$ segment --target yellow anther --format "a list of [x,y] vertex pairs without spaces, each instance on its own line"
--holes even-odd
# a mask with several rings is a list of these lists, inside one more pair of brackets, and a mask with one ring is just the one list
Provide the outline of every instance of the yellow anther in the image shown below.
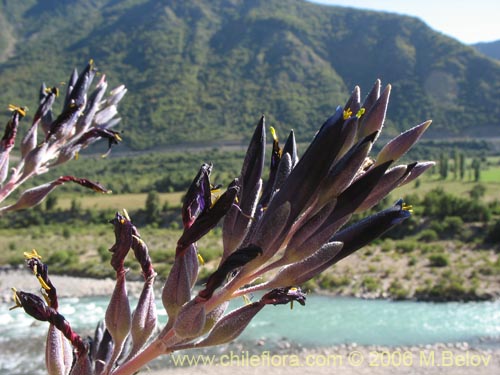
[[43,289],[43,290],[48,291],[51,289],[50,286],[48,286],[41,276],[42,275],[36,275],[37,278],[40,284]]
[[9,310],[12,310],[19,307],[22,307],[22,304],[17,294],[17,292],[16,288],[11,288],[14,294],[13,293],[13,298],[15,305],[15,306],[9,308]]
[[356,113],[356,117],[359,118],[364,115],[365,111],[366,111],[364,107],[363,107]]
[[245,305],[247,305],[251,304],[251,300],[250,299],[247,295],[243,295],[242,297],[244,301]]
[[19,113],[22,117],[26,116],[26,113],[28,109],[27,107],[20,107],[10,104],[9,103],[8,109],[11,111]]
[[131,221],[130,217],[127,210],[124,208],[123,211],[123,216],[129,221]]
[[52,306],[52,303],[48,295],[45,291],[46,290],[42,290],[42,295],[48,306]]
[[271,126],[270,129],[271,134],[273,138],[273,140],[277,142],[278,140],[277,132],[276,132],[275,128]]
[[120,224],[123,224],[121,225],[125,224],[125,219],[120,219],[119,223],[120,221]]
[[114,135],[115,139],[119,141],[122,141],[122,139],[118,133],[117,133],[115,134]]
[[30,253],[26,252],[23,253],[24,257],[29,260],[35,258],[40,260],[41,258],[42,260],[42,256],[37,253],[36,249],[32,249],[32,251]]
[[79,153],[77,152],[75,152],[75,157],[74,155],[75,160],[78,160],[79,158]]
[[407,211],[411,213],[413,213],[413,207],[412,205],[408,205],[404,203],[403,202],[402,209],[402,210]]
[[202,256],[200,256],[202,255],[198,253],[197,256],[199,262],[202,266],[205,265],[205,262]]
[[352,110],[349,108],[343,111],[343,119],[346,120],[352,116]]

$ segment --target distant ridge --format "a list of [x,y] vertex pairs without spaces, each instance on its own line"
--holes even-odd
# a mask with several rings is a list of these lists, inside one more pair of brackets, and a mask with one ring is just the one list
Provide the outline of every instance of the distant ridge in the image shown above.
[[474,45],[472,46],[485,55],[495,59],[500,60],[500,40],[496,40],[498,41],[488,42],[484,42],[473,44]]

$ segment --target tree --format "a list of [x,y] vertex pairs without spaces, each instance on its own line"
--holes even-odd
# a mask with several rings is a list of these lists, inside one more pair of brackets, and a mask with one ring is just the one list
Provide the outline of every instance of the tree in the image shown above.
[[474,181],[477,182],[480,180],[480,173],[481,163],[479,159],[474,159],[471,164],[471,167],[473,171],[474,177]]
[[158,220],[160,212],[160,198],[158,193],[154,189],[147,194],[147,196],[145,205],[145,209],[146,217],[147,222],[154,222]]
[[459,170],[460,180],[463,180],[465,175],[465,157],[464,153],[460,153],[459,158]]

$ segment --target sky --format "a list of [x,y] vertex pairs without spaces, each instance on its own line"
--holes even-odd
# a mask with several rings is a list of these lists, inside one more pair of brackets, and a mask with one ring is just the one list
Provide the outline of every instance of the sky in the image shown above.
[[500,40],[500,0],[495,0],[308,0],[317,3],[352,7],[391,12],[418,17],[433,29],[443,33],[467,44]]

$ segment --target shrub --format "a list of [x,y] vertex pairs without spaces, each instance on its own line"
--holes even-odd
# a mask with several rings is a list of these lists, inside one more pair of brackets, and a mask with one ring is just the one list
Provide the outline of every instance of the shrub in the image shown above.
[[450,261],[448,256],[444,254],[433,254],[429,256],[430,267],[444,267],[448,266]]
[[420,233],[419,237],[418,237],[420,241],[425,241],[429,242],[438,240],[438,235],[435,230],[431,229],[425,229]]

